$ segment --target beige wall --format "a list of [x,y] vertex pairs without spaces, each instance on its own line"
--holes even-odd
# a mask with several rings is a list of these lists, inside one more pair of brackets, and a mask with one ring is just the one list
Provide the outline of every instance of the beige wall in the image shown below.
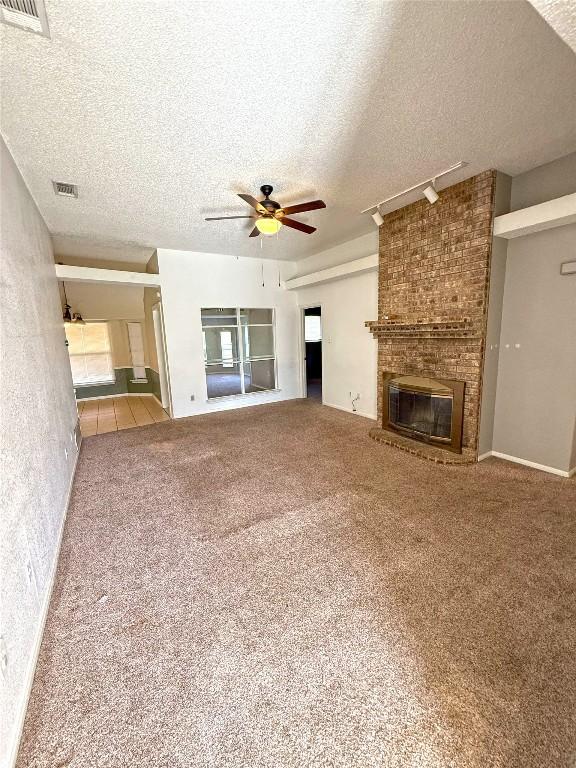
[[[502,309],[504,290],[508,241],[502,238],[493,238],[490,271],[490,279],[482,390],[479,434],[478,439],[478,455],[480,456],[492,450],[494,421],[498,376]],[[509,212],[512,178],[499,172],[496,179],[495,202],[494,211],[496,216]]]
[[497,396],[492,450],[564,471],[570,470],[576,417],[576,277],[560,275],[560,262],[576,258],[576,225],[570,225],[509,241],[503,307]]
[[558,197],[573,193],[576,189],[576,152],[536,168],[514,178],[512,187],[511,206],[512,211],[539,204]]
[[144,320],[144,288],[139,286],[107,285],[99,285],[94,283],[66,282],[65,287],[68,300],[74,311],[79,311],[85,319],[98,320]]
[[[508,242],[506,271],[501,322],[500,347],[492,450],[500,453],[562,471],[570,471],[576,463],[575,433],[576,413],[576,276],[560,276],[560,263],[576,259],[576,225],[569,225],[513,239]],[[512,207],[516,209],[576,191],[576,153],[517,177],[512,180]]]
[[73,437],[77,415],[49,233],[4,143],[0,138],[1,187],[0,267],[1,273],[0,363],[2,395],[0,402],[0,444],[2,487],[0,526],[0,629],[7,661],[0,684],[0,766],[12,765],[42,629],[44,612],[47,608],[70,485],[77,453]]

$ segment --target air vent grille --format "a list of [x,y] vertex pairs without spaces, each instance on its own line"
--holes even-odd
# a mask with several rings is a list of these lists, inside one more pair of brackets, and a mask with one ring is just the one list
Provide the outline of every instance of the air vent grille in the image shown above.
[[53,181],[52,184],[56,195],[74,198],[78,198],[78,189],[76,185],[68,183]]
[[49,33],[46,14],[44,6],[44,0],[0,0],[0,19],[6,23],[15,26],[49,37]]

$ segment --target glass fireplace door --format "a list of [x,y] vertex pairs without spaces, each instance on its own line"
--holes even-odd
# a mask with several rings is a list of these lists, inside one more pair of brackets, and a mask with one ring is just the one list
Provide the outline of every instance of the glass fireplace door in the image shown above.
[[390,382],[388,389],[389,400],[388,407],[388,418],[390,423],[397,428],[420,436],[424,439],[442,442],[450,442],[451,438],[453,397],[451,393],[447,394],[435,392],[432,381],[428,392],[405,385],[400,380]]

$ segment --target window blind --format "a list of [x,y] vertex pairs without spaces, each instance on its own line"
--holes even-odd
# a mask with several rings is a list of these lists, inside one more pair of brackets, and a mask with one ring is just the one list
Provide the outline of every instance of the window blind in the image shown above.
[[84,325],[71,324],[66,326],[66,335],[68,342],[68,349],[72,371],[73,383],[79,385],[115,382],[107,323],[103,322],[89,322]]

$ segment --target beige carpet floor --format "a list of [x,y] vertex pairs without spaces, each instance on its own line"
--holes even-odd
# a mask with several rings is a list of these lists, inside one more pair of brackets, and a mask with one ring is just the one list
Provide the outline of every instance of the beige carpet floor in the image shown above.
[[576,758],[576,483],[494,459],[473,466],[442,467],[368,439],[371,422],[307,401],[292,401],[165,423],[87,438],[83,443],[53,597],[19,757],[18,768],[240,768],[350,767],[363,768],[573,768]]

